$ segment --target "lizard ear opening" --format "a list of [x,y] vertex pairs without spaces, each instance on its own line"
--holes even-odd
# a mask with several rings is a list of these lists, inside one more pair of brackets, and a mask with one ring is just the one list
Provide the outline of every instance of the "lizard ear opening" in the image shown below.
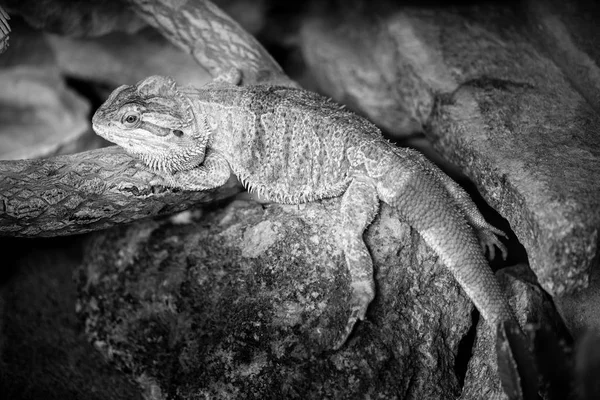
[[146,78],[137,83],[136,86],[137,91],[141,97],[149,97],[160,96],[162,97],[171,95],[176,92],[176,87],[177,83],[173,78],[165,76],[154,75]]
[[180,137],[182,137],[184,133],[183,132],[183,131],[176,129],[175,128],[172,132],[175,136]]

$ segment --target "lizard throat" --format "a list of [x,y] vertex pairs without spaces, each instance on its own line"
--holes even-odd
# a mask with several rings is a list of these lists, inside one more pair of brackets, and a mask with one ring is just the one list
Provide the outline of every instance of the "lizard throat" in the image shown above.
[[187,148],[187,149],[174,152],[155,153],[151,152],[140,152],[132,153],[152,170],[172,173],[179,171],[189,170],[196,167],[201,164],[204,159],[205,155],[204,149],[196,148]]

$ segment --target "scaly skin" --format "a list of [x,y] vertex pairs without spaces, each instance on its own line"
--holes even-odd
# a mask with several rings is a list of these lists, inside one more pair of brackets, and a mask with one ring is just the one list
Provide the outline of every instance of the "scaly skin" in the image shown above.
[[187,190],[204,190],[224,184],[232,172],[250,190],[271,201],[292,204],[340,196],[344,236],[341,240],[352,283],[351,317],[336,348],[344,343],[357,319],[364,319],[367,307],[375,295],[371,256],[361,236],[378,212],[380,200],[397,209],[404,220],[414,227],[448,267],[484,317],[494,327],[504,321],[515,322],[514,316],[486,260],[480,243],[493,255],[495,245],[505,254],[505,249],[496,236],[505,234],[487,223],[467,194],[454,182],[419,153],[409,149],[397,148],[385,140],[373,124],[320,95],[303,90],[272,86],[237,86],[241,74],[233,69],[201,89],[179,87],[171,78],[155,76],[147,78],[134,86],[120,86],[93,116],[93,126],[96,132],[139,158],[161,178],[156,183]]
[[4,11],[2,7],[0,7],[0,53],[3,53],[7,49],[9,45],[8,41],[11,30],[8,21],[10,18],[8,14]]

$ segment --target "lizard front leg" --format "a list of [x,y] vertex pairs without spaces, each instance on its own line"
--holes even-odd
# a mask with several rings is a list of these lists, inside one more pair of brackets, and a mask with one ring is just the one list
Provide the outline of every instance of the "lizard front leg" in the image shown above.
[[375,286],[371,256],[364,241],[363,236],[365,230],[377,214],[379,207],[379,201],[374,183],[368,178],[355,178],[351,183],[342,197],[341,206],[341,243],[350,277],[352,290],[350,303],[351,309],[351,314],[339,340],[334,344],[334,349],[340,348],[346,341],[358,319],[364,320],[368,306],[375,296]]
[[206,190],[215,188],[224,185],[231,175],[231,170],[229,164],[222,155],[209,149],[202,164],[192,169],[173,172],[168,172],[151,170],[153,173],[158,175],[158,178],[149,182],[153,185],[159,185],[187,190]]

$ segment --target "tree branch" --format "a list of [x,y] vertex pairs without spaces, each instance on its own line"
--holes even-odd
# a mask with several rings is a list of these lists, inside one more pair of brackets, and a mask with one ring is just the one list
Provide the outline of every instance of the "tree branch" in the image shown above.
[[288,86],[297,86],[295,82],[289,79],[277,63],[252,35],[247,32],[224,12],[209,1],[153,0],[130,0],[138,13],[145,21],[154,27],[173,43],[190,54],[215,77],[224,69],[234,67],[244,72],[243,84],[268,81],[272,84],[276,84]]
[[188,208],[194,204],[212,202],[229,197],[243,189],[234,177],[225,185],[212,191],[184,192],[151,187],[148,183],[154,174],[143,169],[140,163],[116,146],[107,148],[43,160],[0,161],[0,169],[3,173],[0,177],[0,235],[27,236],[52,236],[73,234],[97,230],[151,216],[173,213]]

